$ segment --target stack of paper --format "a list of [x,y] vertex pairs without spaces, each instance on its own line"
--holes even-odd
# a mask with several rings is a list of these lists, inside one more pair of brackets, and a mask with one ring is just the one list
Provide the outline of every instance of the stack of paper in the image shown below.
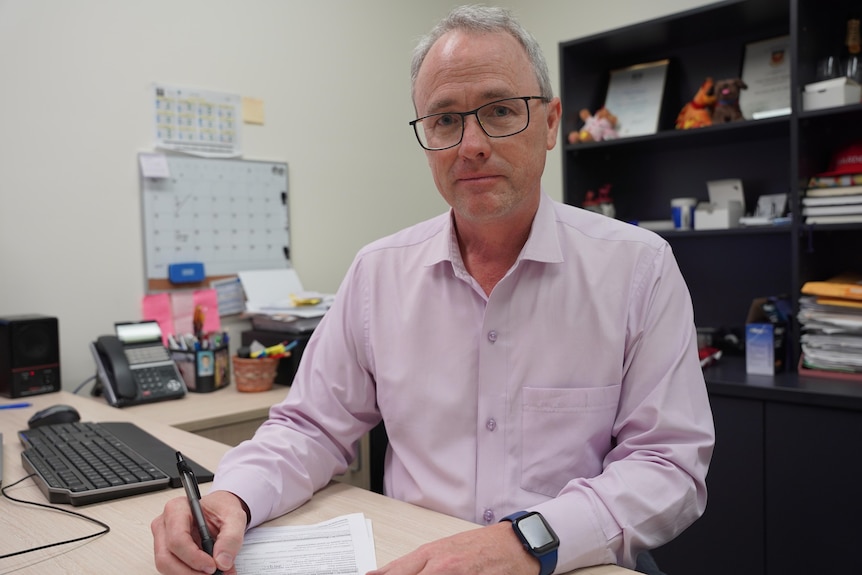
[[235,564],[239,575],[268,574],[312,575],[322,573],[336,573],[340,575],[362,575],[377,568],[373,534],[370,521],[361,512],[338,517],[315,525],[305,526],[259,527],[250,530],[246,533],[242,549],[236,558]]
[[800,309],[797,317],[803,330],[801,338],[802,356],[799,373],[817,369],[816,375],[825,376],[843,374],[862,380],[862,276],[855,274],[843,274],[826,281],[808,282],[802,288],[804,296],[800,298]]
[[276,314],[288,314],[296,317],[307,318],[323,316],[332,304],[334,299],[334,295],[305,291],[298,275],[293,268],[238,272],[246,298],[246,312],[271,315]]

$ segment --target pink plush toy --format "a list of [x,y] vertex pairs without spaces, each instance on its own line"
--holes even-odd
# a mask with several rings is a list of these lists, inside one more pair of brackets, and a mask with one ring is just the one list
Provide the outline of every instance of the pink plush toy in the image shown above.
[[607,140],[617,138],[618,134],[616,129],[617,119],[610,111],[603,107],[592,116],[586,108],[580,111],[580,118],[585,122],[579,131],[570,132],[568,138],[570,143],[582,142],[599,141]]

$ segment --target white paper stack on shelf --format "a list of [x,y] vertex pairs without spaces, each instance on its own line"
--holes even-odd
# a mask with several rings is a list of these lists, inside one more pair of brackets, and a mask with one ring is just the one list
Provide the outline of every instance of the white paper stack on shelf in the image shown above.
[[808,282],[803,287],[803,293],[808,294],[801,297],[799,301],[800,309],[797,317],[804,333],[801,336],[802,358],[800,366],[800,374],[807,370],[817,370],[821,372],[817,375],[844,374],[862,378],[862,300],[856,294],[857,289],[862,292],[862,285],[853,280],[858,276],[846,274],[824,282]]
[[334,301],[334,295],[304,290],[298,275],[293,268],[258,270],[239,272],[239,277],[246,295],[246,312],[251,313],[271,315],[278,314],[286,314],[302,318],[322,317]]

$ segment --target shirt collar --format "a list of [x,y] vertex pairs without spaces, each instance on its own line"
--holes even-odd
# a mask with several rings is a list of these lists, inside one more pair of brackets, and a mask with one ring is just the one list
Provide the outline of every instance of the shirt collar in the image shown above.
[[[540,198],[540,203],[535,216],[528,239],[517,260],[531,260],[550,263],[558,263],[563,261],[562,253],[557,232],[557,218],[553,200],[542,191]],[[429,251],[424,263],[428,267],[444,261],[450,261],[455,269],[463,270],[464,266],[458,245],[453,220],[453,211],[450,207],[448,215],[443,221],[441,233],[435,234],[432,240],[432,247]]]

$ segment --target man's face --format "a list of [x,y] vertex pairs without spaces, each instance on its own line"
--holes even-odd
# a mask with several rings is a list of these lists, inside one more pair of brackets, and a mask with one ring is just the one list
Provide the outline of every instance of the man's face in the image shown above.
[[[530,123],[525,131],[506,138],[490,138],[482,130],[474,115],[466,118],[462,143],[450,149],[426,152],[434,180],[442,196],[455,211],[457,218],[478,223],[492,221],[518,214],[518,209],[533,212],[537,206],[546,153],[555,146],[560,115],[560,101],[556,98],[549,104],[530,99]],[[541,95],[532,67],[523,49],[516,39],[505,33],[475,34],[454,31],[443,36],[434,44],[424,60],[415,83],[414,102],[418,117],[441,112],[464,112],[503,98]]]

